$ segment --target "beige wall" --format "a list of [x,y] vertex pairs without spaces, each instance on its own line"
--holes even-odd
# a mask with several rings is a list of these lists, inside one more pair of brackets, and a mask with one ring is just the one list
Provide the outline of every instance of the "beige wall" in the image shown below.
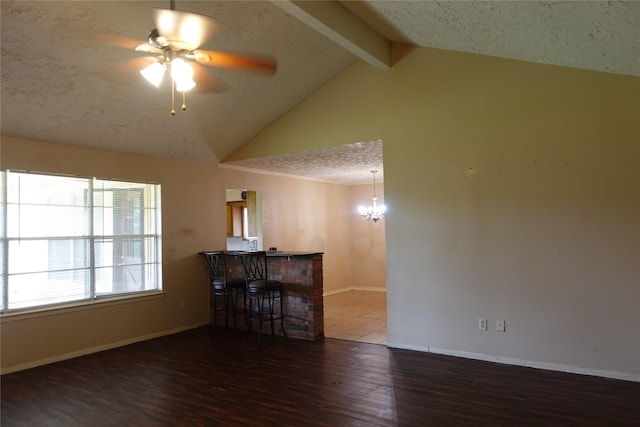
[[[640,172],[640,79],[631,77],[418,47],[407,51],[387,73],[358,62],[234,154],[234,158],[251,157],[253,153],[278,154],[281,146],[289,149],[298,141],[305,141],[311,148],[376,139],[384,140],[385,200],[391,211],[385,220],[389,330],[389,345],[539,367],[640,380]],[[489,331],[477,330],[480,316],[489,319]],[[507,332],[494,330],[496,319],[506,319]]]
[[[351,279],[350,248],[350,226],[351,213],[348,206],[349,200],[349,187],[307,180],[253,173],[224,168],[215,168],[220,174],[222,188],[244,188],[261,192],[263,201],[263,247],[268,249],[273,246],[283,250],[301,251],[315,250],[324,252],[324,290],[340,289]],[[223,205],[216,214],[224,218],[225,213]]]
[[[378,139],[384,141],[385,201],[389,209],[385,225],[390,345],[563,370],[640,380],[640,177],[640,79],[636,78],[430,49],[413,49],[385,73],[358,62],[233,155],[240,158]],[[224,245],[224,188],[255,188],[274,200],[265,215],[264,245],[326,251],[325,287],[336,288],[356,277],[344,252],[352,243],[342,240],[354,227],[351,188],[264,176],[158,159],[150,159],[2,138],[2,166],[155,181],[163,183],[165,298],[31,319],[2,321],[2,368],[191,326],[206,321],[205,291],[200,284],[206,275],[194,252]],[[179,310],[180,299],[196,300],[185,313]],[[495,320],[506,319],[507,332],[495,332]],[[489,331],[478,331],[478,317],[489,319]]]
[[[197,254],[201,250],[224,249],[226,242],[225,188],[246,188],[263,192],[264,246],[276,246],[285,250],[316,250],[325,252],[324,277],[326,288],[342,288],[351,278],[349,230],[350,226],[349,187],[302,180],[243,172],[206,165],[123,154],[20,139],[2,136],[1,155],[1,168],[156,182],[162,184],[163,252],[164,296],[98,304],[78,308],[57,310],[42,314],[4,316],[0,322],[1,372],[7,372],[198,326],[208,322],[208,294],[206,267]],[[186,310],[179,309],[183,299],[189,304]]]

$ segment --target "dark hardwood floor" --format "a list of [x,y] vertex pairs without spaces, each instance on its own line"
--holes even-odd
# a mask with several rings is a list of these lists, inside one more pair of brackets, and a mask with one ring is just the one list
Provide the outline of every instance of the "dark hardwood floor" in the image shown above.
[[382,345],[332,339],[310,342],[267,336],[259,349],[254,338],[247,339],[243,333],[215,331],[211,337],[206,327],[2,376],[0,418],[2,426],[383,426],[471,425],[476,426],[640,426],[640,383],[561,373],[388,348]]

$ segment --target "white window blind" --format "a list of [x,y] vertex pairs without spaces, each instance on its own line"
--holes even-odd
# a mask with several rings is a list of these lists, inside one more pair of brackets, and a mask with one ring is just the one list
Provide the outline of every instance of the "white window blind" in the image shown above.
[[160,186],[155,184],[127,182],[86,178],[58,176],[2,171],[2,188],[0,221],[1,293],[0,310],[7,311],[115,296],[160,290],[162,286],[161,273],[161,227]]

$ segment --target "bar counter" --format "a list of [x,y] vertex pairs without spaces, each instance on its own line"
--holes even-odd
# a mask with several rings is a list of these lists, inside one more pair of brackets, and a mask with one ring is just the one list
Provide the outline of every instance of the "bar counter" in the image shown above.
[[[285,328],[290,338],[309,340],[316,340],[324,337],[323,298],[323,252],[297,251],[267,251],[268,274],[271,279],[282,281],[285,288]],[[240,259],[232,251],[228,251],[227,268],[229,274],[235,277],[245,279]],[[265,322],[263,333],[270,334],[269,322]],[[280,328],[276,327],[276,334],[281,335]],[[243,321],[237,324],[245,327]]]

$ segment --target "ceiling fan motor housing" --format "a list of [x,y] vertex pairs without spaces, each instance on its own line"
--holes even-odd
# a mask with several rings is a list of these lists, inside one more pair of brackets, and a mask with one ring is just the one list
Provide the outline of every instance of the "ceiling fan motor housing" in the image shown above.
[[166,40],[166,38],[160,36],[158,31],[156,27],[149,32],[148,39],[149,44],[160,49],[162,49],[168,46],[168,44]]

